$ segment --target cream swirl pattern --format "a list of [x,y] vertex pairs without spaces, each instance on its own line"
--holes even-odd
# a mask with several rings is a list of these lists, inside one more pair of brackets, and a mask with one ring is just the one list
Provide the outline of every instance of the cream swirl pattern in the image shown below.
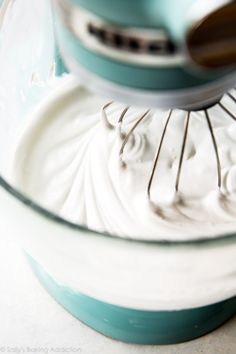
[[[124,108],[123,104],[113,104],[108,107],[107,114],[112,129],[108,129],[101,118],[101,108],[106,103],[103,99],[89,93],[70,78],[66,84],[66,91],[59,88],[52,91],[45,103],[31,116],[30,123],[26,126],[15,152],[12,175],[16,186],[39,204],[73,223],[85,225],[89,228],[123,237],[150,240],[184,240],[216,236],[236,229],[236,123],[228,117],[218,108],[213,108],[213,128],[219,148],[221,162],[223,186],[220,192],[217,188],[217,174],[215,158],[210,135],[202,112],[191,113],[190,125],[180,183],[180,192],[176,195],[174,187],[182,139],[185,114],[181,111],[175,111],[170,122],[154,178],[152,194],[158,208],[154,211],[147,202],[147,184],[156,149],[166,120],[167,112],[155,111],[149,112],[143,121],[133,133],[124,149],[122,158],[123,168],[118,157],[122,141],[120,132],[127,133],[136,120],[144,114],[145,110],[130,108],[126,115],[121,127],[117,123]],[[228,106],[232,104],[229,99]]]

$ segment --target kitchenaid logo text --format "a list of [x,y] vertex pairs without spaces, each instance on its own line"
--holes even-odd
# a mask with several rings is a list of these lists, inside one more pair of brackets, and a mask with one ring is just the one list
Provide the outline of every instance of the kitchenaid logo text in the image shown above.
[[82,349],[77,347],[30,347],[32,346],[21,347],[13,346],[15,347],[7,346],[2,346],[4,347],[0,347],[0,353],[40,353],[44,354],[55,353],[82,353]]

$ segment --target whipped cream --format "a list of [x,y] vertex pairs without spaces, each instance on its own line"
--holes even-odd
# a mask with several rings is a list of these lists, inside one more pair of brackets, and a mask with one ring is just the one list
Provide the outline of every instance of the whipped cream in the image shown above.
[[[210,114],[218,147],[221,164],[222,184],[221,192],[217,186],[217,172],[216,157],[204,112],[192,112],[190,119],[189,130],[180,179],[179,192],[175,194],[175,185],[183,136],[186,112],[175,110],[169,123],[152,185],[151,194],[155,209],[151,207],[147,197],[147,188],[154,157],[169,112],[155,111],[149,112],[130,137],[124,149],[121,162],[119,155],[123,141],[121,135],[127,134],[138,119],[145,113],[144,109],[129,108],[120,129],[118,121],[125,106],[121,104],[115,103],[109,106],[106,111],[111,127],[107,127],[100,110],[107,101],[88,92],[73,79],[69,78],[59,83],[61,87],[53,90],[49,96],[30,117],[18,144],[14,157],[12,175],[15,185],[39,204],[69,221],[98,231],[129,238],[152,240],[186,240],[198,238],[217,237],[224,233],[236,231],[236,123],[218,107],[211,108]],[[235,110],[235,104],[228,96],[223,99],[229,109]]]

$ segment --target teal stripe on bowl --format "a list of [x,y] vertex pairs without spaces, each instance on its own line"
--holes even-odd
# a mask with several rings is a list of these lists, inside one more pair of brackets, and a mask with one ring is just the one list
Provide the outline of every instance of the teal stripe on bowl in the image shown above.
[[61,285],[54,279],[35,261],[29,256],[27,256],[29,263],[35,274],[46,289],[55,299],[61,305],[74,316],[92,328],[108,337],[125,342],[141,344],[170,344],[188,341],[201,336],[213,330],[222,324],[236,313],[236,297],[218,303],[203,307],[178,311],[146,311],[138,310],[116,306],[103,302],[80,293]]

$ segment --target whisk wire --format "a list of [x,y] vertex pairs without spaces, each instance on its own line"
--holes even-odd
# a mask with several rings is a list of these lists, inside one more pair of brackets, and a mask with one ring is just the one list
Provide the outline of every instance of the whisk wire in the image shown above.
[[211,137],[215,153],[217,165],[218,184],[218,188],[221,189],[221,165],[218,148],[214,132],[211,121],[210,116],[208,110],[204,110],[207,123]]
[[185,122],[184,132],[183,139],[182,143],[180,156],[178,168],[176,181],[175,188],[176,194],[179,190],[179,186],[181,174],[183,162],[184,154],[186,146],[188,131],[190,118],[191,112],[189,111],[188,110]]
[[236,98],[229,92],[227,94],[236,104]]
[[124,163],[123,156],[124,150],[126,146],[129,139],[135,130],[138,126],[147,116],[150,112],[150,110],[147,110],[136,122],[132,127],[130,130],[127,134],[122,144],[119,154],[119,156],[121,164],[123,167],[126,166],[125,161]]
[[159,145],[156,151],[153,164],[151,171],[150,177],[148,182],[147,193],[149,202],[152,203],[151,193],[151,189],[153,181],[153,180],[157,166],[161,151],[164,139],[166,134],[167,128],[171,118],[173,111],[174,110],[170,110],[164,126]]
[[126,136],[124,132],[122,132],[122,125],[124,118],[130,107],[128,105],[122,112],[118,121],[118,126],[119,134],[121,139],[125,139],[125,135]]
[[225,112],[235,121],[236,121],[236,117],[234,116],[232,112],[230,112],[228,108],[224,106],[220,101],[218,104],[224,112]]
[[102,119],[105,125],[108,129],[114,129],[114,126],[109,122],[108,117],[106,112],[107,108],[109,108],[113,103],[113,101],[110,102],[106,104],[102,107]]

